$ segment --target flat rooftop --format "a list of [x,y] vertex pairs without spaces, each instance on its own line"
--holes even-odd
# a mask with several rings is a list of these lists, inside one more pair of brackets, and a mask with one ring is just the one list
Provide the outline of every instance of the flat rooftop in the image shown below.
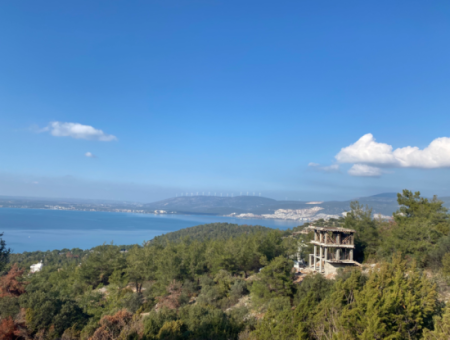
[[339,227],[312,227],[314,230],[319,231],[331,231],[347,233],[353,233],[357,232],[355,230]]

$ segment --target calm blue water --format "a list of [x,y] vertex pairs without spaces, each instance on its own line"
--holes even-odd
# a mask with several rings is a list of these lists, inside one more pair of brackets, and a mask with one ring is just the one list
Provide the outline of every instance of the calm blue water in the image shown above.
[[151,239],[156,236],[181,229],[207,223],[220,222],[254,225],[260,225],[272,228],[285,229],[297,226],[299,222],[277,220],[255,219],[242,219],[229,217],[196,215],[164,215],[142,214],[99,212],[40,210],[36,209],[20,209],[0,208],[0,232],[4,233],[3,238],[14,252],[61,249],[66,248],[77,248],[88,249],[101,244],[113,242],[118,245],[133,244],[140,244]]

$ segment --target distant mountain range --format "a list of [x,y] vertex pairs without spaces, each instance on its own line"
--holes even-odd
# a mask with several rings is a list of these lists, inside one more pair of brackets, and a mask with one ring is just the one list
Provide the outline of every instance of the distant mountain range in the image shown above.
[[[323,208],[320,213],[331,215],[340,215],[344,212],[349,210],[351,200],[345,201],[331,201],[319,202],[297,201],[279,201],[269,198],[249,196],[227,197],[205,196],[186,196],[182,197],[172,198],[156,202],[142,205],[147,210],[155,210],[174,211],[178,213],[225,215],[234,213],[239,214],[251,213],[259,215],[268,214],[272,214],[279,209],[310,209],[314,207],[318,207]],[[398,209],[397,198],[397,193],[384,193],[372,196],[356,198],[361,204],[366,205],[372,208],[374,213],[386,215],[390,215]],[[450,207],[450,197],[441,198],[447,207]]]
[[[233,215],[239,217],[256,217],[290,219],[304,219],[337,216],[342,216],[343,212],[350,210],[350,201],[330,201],[320,202],[298,201],[278,201],[270,198],[250,196],[225,197],[209,196],[188,196],[171,198],[149,204],[100,200],[52,199],[0,196],[0,208],[28,208],[62,210],[112,211],[117,212],[144,213],[159,213],[188,214]],[[398,208],[396,193],[383,193],[373,196],[354,198],[362,204],[372,208],[374,214],[381,214],[390,217]],[[440,197],[446,207],[450,209],[450,197]]]

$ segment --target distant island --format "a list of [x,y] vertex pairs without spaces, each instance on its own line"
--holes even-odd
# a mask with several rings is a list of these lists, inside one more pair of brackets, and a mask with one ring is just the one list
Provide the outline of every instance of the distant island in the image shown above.
[[[171,198],[151,203],[143,203],[97,200],[39,198],[0,196],[0,208],[16,208],[81,211],[130,213],[151,214],[202,214],[254,219],[273,219],[303,221],[312,221],[320,219],[339,218],[350,210],[350,203],[354,200],[340,201],[278,201],[270,198],[251,196],[224,197],[212,196],[187,196]],[[395,193],[384,193],[378,195],[356,198],[361,204],[371,206],[375,217],[387,218],[398,209],[397,197]],[[450,207],[450,197],[443,197],[444,207]]]

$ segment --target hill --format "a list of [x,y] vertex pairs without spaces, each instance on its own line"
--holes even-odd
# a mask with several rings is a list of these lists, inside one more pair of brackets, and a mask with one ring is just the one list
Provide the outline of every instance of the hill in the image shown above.
[[[309,210],[315,207],[322,208],[312,214],[339,215],[350,209],[350,203],[354,200],[338,201],[312,202],[302,201],[278,201],[270,198],[249,196],[227,197],[205,196],[187,196],[185,197],[177,197],[143,205],[142,208],[148,211],[155,210],[163,210],[174,213],[201,214],[222,215],[226,215],[234,213],[238,215],[251,213],[256,215],[273,214],[279,209],[300,210]],[[396,193],[382,193],[373,196],[354,198],[362,204],[371,207],[374,214],[380,214],[388,216],[392,215],[398,208]],[[444,197],[440,198],[446,207],[450,207],[450,197]]]
[[[161,240],[181,240],[185,235],[197,238],[199,242],[158,242],[127,247],[125,252],[120,246],[104,244],[88,250],[77,249],[48,252],[38,252],[8,255],[4,250],[0,252],[0,265],[8,275],[0,275],[0,339],[42,339],[93,340],[116,339],[153,340],[173,339],[196,340],[200,339],[311,340],[323,339],[324,329],[331,338],[352,339],[448,339],[450,314],[448,299],[450,264],[450,216],[438,205],[416,199],[405,207],[412,212],[388,227],[386,222],[369,216],[353,215],[343,220],[319,224],[356,228],[354,256],[362,264],[334,273],[310,275],[315,266],[292,270],[298,251],[298,242],[309,240],[310,235],[295,234],[287,238],[285,233],[267,228],[218,223],[190,228],[163,236]],[[28,269],[31,261],[43,261],[42,269],[33,273]],[[311,246],[301,248],[301,257],[308,259]],[[422,246],[415,246],[419,236]]]
[[[240,217],[253,217],[244,215],[249,214],[259,215],[254,217],[270,218],[302,220],[341,216],[343,212],[350,210],[350,201],[357,200],[362,204],[371,207],[374,213],[389,216],[398,209],[396,193],[382,193],[372,196],[355,198],[351,200],[341,201],[310,202],[306,201],[280,201],[264,197],[246,196],[228,197],[206,196],[191,196],[177,197],[146,204],[129,202],[87,200],[13,197],[0,196],[0,208],[23,208],[90,211],[102,211],[136,213],[151,213],[162,210],[168,213],[181,214],[236,215]],[[440,197],[445,207],[450,208],[450,197]],[[288,210],[280,213],[279,209]],[[294,214],[291,210],[297,210]]]
[[177,197],[143,205],[143,208],[149,210],[160,210],[175,211],[179,213],[215,214],[229,214],[234,212],[241,213],[258,211],[267,211],[272,206],[276,205],[277,201],[273,199],[261,197],[248,196],[228,197],[206,196],[186,196],[182,197]]
[[155,243],[162,242],[164,243],[168,241],[172,242],[176,242],[188,237],[200,241],[220,239],[224,240],[245,234],[248,235],[259,232],[266,233],[274,229],[261,226],[240,225],[225,223],[212,223],[210,224],[201,225],[183,229],[156,237],[149,243],[157,242]]
[[[350,202],[353,200],[343,201],[329,201],[311,204],[306,201],[279,201],[272,199],[261,197],[248,196],[228,197],[202,196],[188,196],[168,199],[143,205],[142,208],[146,210],[164,210],[169,212],[199,214],[224,215],[234,213],[238,214],[247,213],[251,213],[260,215],[265,214],[272,214],[279,209],[310,209],[314,207],[321,207],[320,213],[340,215],[341,213],[350,209]],[[398,209],[397,198],[395,193],[386,193],[372,196],[356,198],[363,204],[368,205],[373,208],[374,213],[380,213],[384,215],[390,215]]]

